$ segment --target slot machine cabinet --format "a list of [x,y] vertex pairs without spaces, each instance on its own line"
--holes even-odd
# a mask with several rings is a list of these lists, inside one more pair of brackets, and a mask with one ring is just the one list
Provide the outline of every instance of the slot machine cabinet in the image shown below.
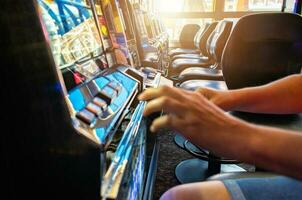
[[[122,50],[118,49],[118,55],[120,56],[116,56],[116,52],[112,41],[117,41],[112,39],[111,40],[111,35],[109,34],[109,30],[105,19],[103,14],[101,6],[98,4],[96,2],[94,7],[95,9],[97,23],[98,27],[101,37],[103,46],[105,50],[105,54],[108,62],[108,66],[111,67],[113,67],[116,63],[121,64],[128,64],[128,62],[125,54]],[[116,45],[116,49],[117,48],[120,46]]]
[[[114,7],[118,9],[120,15],[114,15],[117,21],[122,22],[123,26],[123,33],[120,33],[126,38],[129,55],[129,64],[131,64],[130,68],[125,69],[125,72],[136,78],[139,82],[143,82],[145,84],[139,84],[141,89],[145,85],[149,87],[156,87],[159,83],[161,74],[154,71],[145,70],[141,68],[139,56],[137,48],[137,43],[134,37],[134,33],[132,27],[129,21],[130,19],[128,13],[127,15],[127,10],[122,10],[123,2],[121,5],[117,2],[110,2],[114,3]],[[101,4],[95,3],[98,18],[101,29],[102,37],[113,41],[109,44],[111,44],[108,48],[114,51],[115,58],[116,62],[111,64],[109,61],[109,66],[117,66],[121,63],[119,62],[120,58],[116,53],[116,49],[114,44],[117,41],[112,37],[108,37],[108,33],[107,24],[112,24],[109,26],[115,27],[115,25],[111,19],[107,23],[107,19],[113,18],[111,12],[113,12],[112,5],[108,6],[109,0],[106,5],[104,2]],[[107,13],[107,17],[105,18],[103,13]],[[102,11],[107,8],[107,12]],[[107,35],[103,34],[107,32]],[[133,38],[130,41],[129,38]],[[106,49],[106,55],[108,52]],[[125,65],[128,66],[128,63]],[[108,43],[110,42],[105,42]]]
[[0,194],[2,199],[99,199],[100,195],[101,177],[103,170],[101,166],[103,155],[100,147],[91,140],[78,134],[73,127],[60,82],[60,78],[54,67],[54,58],[50,53],[40,22],[41,17],[35,12],[39,9],[36,1],[26,1],[18,0],[14,1],[4,0],[1,7],[1,45],[3,85],[1,92],[4,97],[4,102],[9,111],[4,118],[4,122],[9,128],[1,134],[1,177],[4,188],[4,194]]
[[154,15],[152,17],[152,23],[155,28],[156,31],[158,35],[157,37],[160,44],[160,49],[162,57],[162,67],[163,71],[167,72],[168,70],[169,62],[169,58],[168,54],[169,50],[169,36],[167,32],[165,32],[164,27],[160,19]]
[[120,0],[116,1],[116,5],[117,5],[120,17],[123,25],[125,36],[126,36],[128,49],[133,60],[133,67],[138,68],[142,66],[141,61],[140,55],[139,54],[139,50],[138,46],[140,45],[139,42],[140,41],[137,41],[136,35],[133,24],[132,25],[131,19],[130,12],[126,3],[127,2],[123,0]]
[[[124,29],[119,15],[117,6],[115,1],[113,0],[107,0],[103,1],[99,0],[95,0],[95,4],[98,9],[97,10],[97,14],[102,28],[107,30],[105,31],[104,29],[103,33],[109,35],[111,42],[111,47],[106,50],[112,51],[116,58],[116,64],[122,64],[126,65],[130,64],[132,67],[134,64],[134,62],[129,51],[128,45],[127,44],[127,40],[124,33]],[[108,36],[104,37],[108,38]]]
[[147,33],[148,33],[149,43],[153,46],[157,48],[159,48],[159,44],[160,45],[158,40],[157,39],[157,34],[155,30],[155,28],[152,22],[151,17],[148,12],[144,12],[144,21],[146,25]]
[[143,11],[140,9],[140,5],[137,3],[132,4],[132,3],[127,0],[125,2],[128,9],[131,18],[131,22],[135,32],[136,41],[139,42],[137,46],[143,67],[151,67],[157,70],[160,70],[159,61],[160,56],[158,53],[158,49],[150,45],[148,35],[145,24],[144,19]]
[[1,180],[4,184],[4,199],[18,199],[23,198],[42,199],[147,199],[152,193],[158,149],[157,145],[147,137],[148,120],[141,117],[146,102],[133,103],[139,91],[139,82],[134,78],[118,69],[107,69],[108,66],[94,14],[90,3],[85,1],[25,1],[17,0],[13,2],[4,0],[0,9],[2,14],[0,22],[2,27],[0,40],[4,81],[2,92],[5,104],[10,111],[5,113],[4,122],[9,128],[5,133],[1,134],[1,156],[4,163],[1,167]]

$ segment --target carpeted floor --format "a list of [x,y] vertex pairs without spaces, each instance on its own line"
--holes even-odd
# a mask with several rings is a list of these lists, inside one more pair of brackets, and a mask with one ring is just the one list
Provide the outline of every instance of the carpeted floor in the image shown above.
[[153,198],[155,200],[159,199],[162,194],[170,188],[179,184],[174,174],[174,170],[178,163],[179,163],[183,160],[189,159],[194,157],[190,155],[190,154],[183,150],[178,147],[174,142],[174,138],[175,134],[170,131],[161,131],[158,136],[159,137],[160,149],[158,162],[158,166],[154,191],[155,192]]
[[[154,189],[153,199],[158,200],[163,193],[174,186],[179,185],[179,183],[174,175],[174,171],[176,167],[181,161],[189,159],[194,157],[190,154],[184,150],[178,147],[174,142],[174,138],[175,134],[171,131],[161,131],[158,135],[159,139],[160,149],[159,153],[158,166],[155,184]],[[249,165],[244,164],[240,164],[240,166],[248,171],[254,171],[254,167]]]

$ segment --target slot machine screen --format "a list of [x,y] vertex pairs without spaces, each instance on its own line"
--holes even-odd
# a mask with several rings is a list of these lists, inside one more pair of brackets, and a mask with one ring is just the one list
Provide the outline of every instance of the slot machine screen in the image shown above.
[[95,20],[94,20],[91,7],[85,0],[59,0],[55,1],[43,0],[37,0],[39,7],[40,15],[43,22],[46,37],[51,48],[52,54],[57,67],[62,73],[67,91],[70,90],[76,86],[94,77],[101,72],[102,69],[107,66],[106,60],[103,54],[103,50],[102,43]]

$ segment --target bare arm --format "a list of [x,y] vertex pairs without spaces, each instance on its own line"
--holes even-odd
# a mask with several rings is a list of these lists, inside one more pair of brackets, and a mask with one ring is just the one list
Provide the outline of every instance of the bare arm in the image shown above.
[[140,100],[148,100],[149,102],[145,110],[144,115],[148,115],[162,110],[167,114],[154,120],[150,128],[154,132],[161,128],[169,128],[178,131],[188,139],[200,147],[208,149],[218,155],[233,158],[284,174],[302,179],[302,133],[254,125],[248,123],[227,114],[205,98],[200,93],[183,91],[175,88],[169,88],[166,87],[158,89],[149,89],[140,96]]
[[225,110],[230,111],[228,110],[244,111],[258,113],[285,114],[289,114],[302,112],[302,75],[293,75],[280,80],[279,80],[263,86],[240,89],[236,90],[224,91],[217,91],[209,89],[199,89],[198,91],[207,97],[211,101]]
[[[302,132],[291,131],[268,127],[255,125],[236,120],[233,127],[225,130],[221,133],[215,133],[216,137],[210,138],[214,140],[212,144],[207,141],[211,136],[208,135],[201,138],[192,138],[192,141],[196,141],[200,145],[213,151],[215,154],[240,160],[240,161],[249,163],[265,169],[271,170],[278,173],[302,179],[302,171],[301,173],[302,165]],[[221,137],[221,135],[228,135],[225,137]]]

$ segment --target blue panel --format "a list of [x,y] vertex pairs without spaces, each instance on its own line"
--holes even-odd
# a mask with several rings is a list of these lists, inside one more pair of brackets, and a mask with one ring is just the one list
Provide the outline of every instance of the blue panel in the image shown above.
[[108,78],[104,77],[100,77],[96,79],[95,80],[95,81],[100,89],[103,89],[106,85],[110,83],[110,80]]
[[77,112],[81,110],[85,107],[85,101],[84,97],[81,92],[80,89],[78,89],[71,91],[69,94],[69,99],[71,102],[74,108]]
[[[95,79],[95,81],[99,88],[101,90],[110,96],[116,91],[107,84],[111,83],[112,86],[119,86],[120,90],[118,94],[112,101],[110,105],[108,105],[113,112],[119,112],[106,127],[101,127],[96,129],[96,134],[101,142],[105,142],[107,136],[113,128],[119,117],[122,111],[123,110],[118,110],[125,105],[130,97],[133,93],[136,88],[137,82],[124,74],[117,71],[104,77],[99,77]],[[80,89],[76,89],[69,93],[69,98],[75,110],[79,111],[85,107],[85,100],[82,93],[81,93]]]
[[[100,88],[104,88],[106,92],[107,91],[113,91],[107,87],[105,86],[111,81],[112,81],[116,84],[117,83],[121,86],[121,90],[119,94],[112,102],[109,106],[114,112],[124,105],[129,97],[129,95],[133,93],[134,89],[135,89],[136,81],[135,81],[127,76],[119,72],[115,72],[111,74],[106,76],[106,79],[102,77],[97,79],[96,81]],[[105,139],[109,132],[111,130],[118,119],[119,116],[116,116],[107,127],[102,128],[98,128],[96,131],[97,136],[99,137],[100,141],[105,141]]]

